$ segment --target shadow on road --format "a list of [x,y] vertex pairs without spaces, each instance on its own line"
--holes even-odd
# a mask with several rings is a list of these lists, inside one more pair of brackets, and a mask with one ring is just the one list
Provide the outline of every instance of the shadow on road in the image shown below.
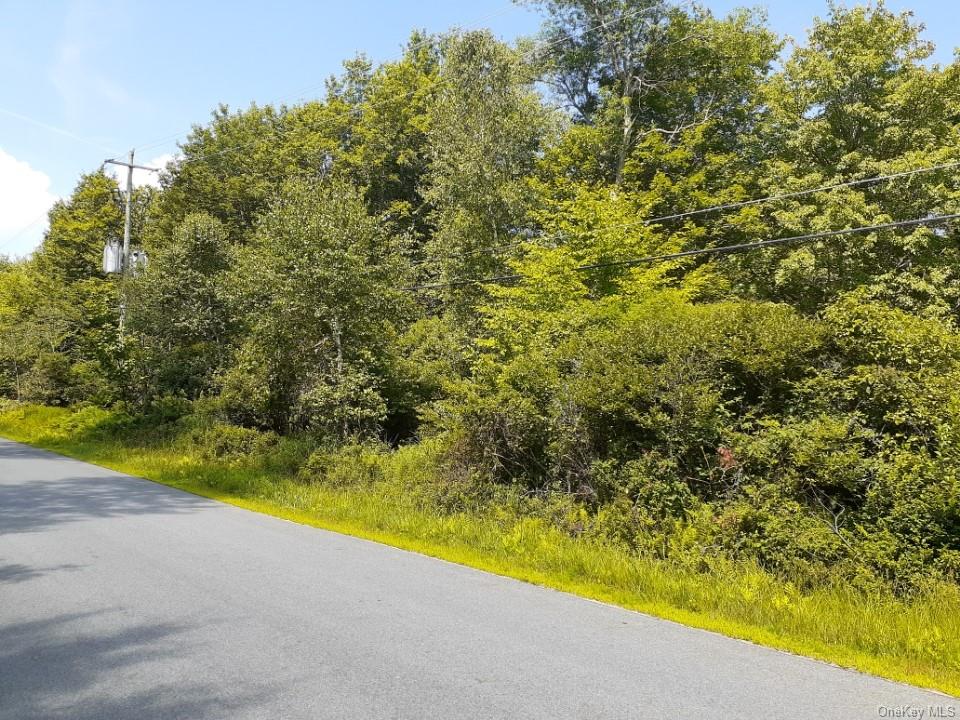
[[0,562],[0,584],[5,583],[16,583],[28,581],[42,576],[48,573],[64,570],[78,570],[84,566],[73,564],[64,564],[47,567],[33,567],[17,563],[4,563]]
[[[158,515],[191,512],[210,506],[210,500],[145,481],[121,476],[100,476],[92,475],[59,479],[16,482],[0,482],[0,534],[35,532],[63,523],[87,519],[149,514]],[[82,473],[83,465],[76,465]]]
[[[189,638],[190,626],[173,624],[129,625],[129,614],[119,610],[59,615],[47,619],[7,624],[0,628],[0,720],[68,719],[73,720],[109,720],[113,718],[136,718],[140,720],[167,720],[173,718],[229,718],[247,714],[267,700],[263,688],[256,691],[226,683],[211,685],[194,682],[191,678],[199,673],[185,660],[197,656]],[[168,662],[182,656],[184,663]]]
[[7,459],[15,459],[34,458],[48,460],[61,458],[62,457],[50,452],[34,448],[30,446],[9,441],[0,441],[0,461]]

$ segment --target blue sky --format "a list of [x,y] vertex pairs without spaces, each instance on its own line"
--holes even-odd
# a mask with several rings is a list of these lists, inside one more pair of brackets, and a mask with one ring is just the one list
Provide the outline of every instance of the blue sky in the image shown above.
[[[375,61],[395,59],[413,27],[439,32],[452,27],[489,27],[505,40],[535,33],[540,20],[532,11],[505,0],[474,0],[468,4],[435,0],[353,0],[349,2],[319,2],[315,0],[235,0],[229,4],[204,0],[127,1],[117,0],[0,0],[0,253],[23,255],[38,245],[45,227],[45,211],[56,198],[69,195],[79,173],[96,168],[105,157],[137,147],[140,162],[161,161],[176,150],[176,140],[221,101],[238,108],[255,102],[293,102],[320,94],[325,77],[338,71],[342,60],[362,50]],[[827,0],[762,0],[753,3],[730,0],[700,0],[720,15],[739,5],[765,8],[773,29],[801,40],[814,15],[825,15]],[[887,0],[888,7],[898,10],[912,9],[938,47],[936,60],[949,63],[960,40],[955,23],[955,0]]]

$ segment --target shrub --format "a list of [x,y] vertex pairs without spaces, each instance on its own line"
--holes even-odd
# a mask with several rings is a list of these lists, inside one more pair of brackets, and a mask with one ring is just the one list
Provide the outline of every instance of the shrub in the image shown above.
[[352,443],[338,447],[330,445],[319,448],[310,455],[299,472],[300,480],[322,484],[333,487],[362,486],[370,487],[383,480],[382,466],[386,448],[372,443]]
[[193,439],[202,456],[208,459],[221,459],[229,461],[241,461],[265,454],[277,445],[280,437],[272,432],[268,432],[226,424],[219,423],[195,432]]

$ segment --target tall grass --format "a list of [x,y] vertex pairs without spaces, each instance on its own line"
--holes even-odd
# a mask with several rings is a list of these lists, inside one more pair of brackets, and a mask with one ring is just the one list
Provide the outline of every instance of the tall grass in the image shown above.
[[344,455],[320,482],[302,482],[296,475],[311,450],[309,441],[281,438],[255,459],[205,456],[192,431],[128,425],[119,433],[115,413],[90,408],[77,412],[53,408],[19,407],[0,412],[0,434],[253,510],[367,538],[577,594],[894,679],[960,695],[960,588],[941,584],[910,600],[879,593],[872,595],[839,586],[803,592],[747,563],[714,564],[708,573],[643,557],[594,539],[572,537],[541,518],[493,511],[438,512],[416,492],[418,473],[428,473],[432,459],[429,443],[387,454],[374,474],[369,457]]

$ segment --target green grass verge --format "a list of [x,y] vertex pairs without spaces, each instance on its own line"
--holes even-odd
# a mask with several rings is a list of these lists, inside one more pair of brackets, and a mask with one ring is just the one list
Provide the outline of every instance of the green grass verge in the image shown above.
[[[628,608],[670,620],[892,679],[960,696],[960,588],[943,585],[908,601],[884,595],[870,596],[838,586],[804,594],[754,567],[732,564],[726,571],[703,573],[636,556],[622,549],[568,536],[540,519],[428,512],[405,498],[405,493],[295,482],[289,472],[203,459],[181,443],[165,439],[121,441],[115,437],[86,433],[68,409],[22,407],[0,412],[0,435],[258,512],[383,543]],[[417,454],[413,452],[394,469],[400,475],[417,473]]]

